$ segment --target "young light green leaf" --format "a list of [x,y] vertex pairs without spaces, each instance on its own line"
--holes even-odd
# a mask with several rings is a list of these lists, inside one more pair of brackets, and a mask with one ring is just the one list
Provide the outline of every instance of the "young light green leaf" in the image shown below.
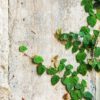
[[36,55],[32,58],[32,62],[36,64],[44,63],[42,62],[44,61],[43,58],[41,56]]
[[27,49],[27,47],[23,45],[19,47],[19,51],[21,52],[25,52]]
[[51,79],[51,83],[52,85],[56,85],[59,81],[60,77],[58,75],[54,75]]

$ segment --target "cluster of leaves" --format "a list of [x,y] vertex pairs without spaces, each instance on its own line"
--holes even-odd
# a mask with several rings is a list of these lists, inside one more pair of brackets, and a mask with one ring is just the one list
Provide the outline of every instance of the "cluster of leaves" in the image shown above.
[[[66,49],[70,49],[70,48],[72,49],[72,53],[76,53],[76,61],[81,64],[80,65],[78,69],[78,72],[83,75],[85,75],[88,69],[93,69],[93,68],[97,70],[98,71],[100,71],[100,67],[99,63],[100,61],[98,59],[100,55],[100,47],[95,44],[97,44],[97,40],[99,36],[100,31],[95,29],[94,28],[95,24],[96,25],[97,20],[100,20],[100,14],[99,12],[95,12],[95,9],[94,11],[93,6],[94,0],[82,0],[82,3],[81,3],[84,7],[85,11],[89,14],[87,18],[87,24],[89,25],[85,26],[82,26],[79,32],[77,33],[69,32],[71,33],[62,33],[62,31],[61,30],[57,30],[56,34],[56,38],[61,42],[64,44]],[[88,60],[84,60],[86,59],[86,53],[90,53],[91,57],[92,58],[88,59],[91,61],[95,61],[96,65],[97,66],[90,65],[90,62],[89,64]]]
[[[55,67],[51,67],[49,68],[47,67],[43,64],[44,60],[42,57],[37,55],[32,58],[32,62],[37,65],[37,74],[41,76],[42,75],[46,72],[47,74],[52,76],[51,79],[51,83],[52,85],[56,85],[59,81],[65,86],[66,90],[70,93],[71,99],[72,100],[80,100],[83,98],[85,98],[87,100],[92,100],[92,96],[93,97],[91,93],[87,91],[85,91],[85,89],[87,86],[86,82],[85,80],[79,81],[79,79],[78,75],[81,74],[82,76],[86,75],[88,70],[90,71],[93,69],[94,69],[99,72],[100,72],[100,59],[99,61],[100,53],[100,47],[98,46],[97,45],[97,40],[99,36],[100,31],[95,29],[94,28],[94,27],[99,19],[100,21],[100,12],[97,12],[93,9],[95,8],[99,8],[100,6],[100,0],[82,0],[81,5],[83,6],[87,14],[88,12],[87,22],[87,26],[82,26],[79,32],[77,33],[72,32],[68,33],[62,33],[61,29],[57,30],[56,35],[55,35],[58,40],[65,45],[65,49],[71,49],[72,53],[75,53],[77,63],[79,63],[79,66],[78,66],[76,71],[73,71],[73,66],[70,64],[66,64],[66,59],[61,59],[59,65]],[[19,49],[20,52],[25,52],[27,49],[28,48],[24,46],[20,46]],[[91,58],[87,59],[87,53],[90,54]],[[63,76],[61,78],[59,74],[61,72],[62,72],[63,72]]]
[[[43,59],[41,56],[36,55],[36,57],[35,55],[32,59],[32,62],[35,64],[37,64],[37,74],[41,76],[42,75],[46,72],[48,75],[51,75],[51,83],[53,86],[56,85],[60,80],[61,82],[65,87],[66,89],[70,94],[71,98],[71,100],[81,100],[83,98],[87,100],[92,100],[92,96],[93,97],[91,93],[89,91],[85,91],[85,89],[87,86],[86,82],[87,81],[83,80],[80,82],[79,80],[78,73],[77,71],[73,71],[73,66],[70,64],[68,64],[64,63],[68,60],[64,59],[61,59],[59,64],[57,65],[59,66],[53,67],[49,67],[51,68],[45,67],[45,65],[43,63],[44,60]],[[63,72],[63,76],[61,78],[59,75],[60,72]],[[83,74],[85,73],[84,71]]]

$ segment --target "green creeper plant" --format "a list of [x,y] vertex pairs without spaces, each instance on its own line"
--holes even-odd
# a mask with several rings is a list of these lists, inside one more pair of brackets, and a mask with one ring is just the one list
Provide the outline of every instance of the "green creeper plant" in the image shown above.
[[[87,84],[85,80],[81,80],[80,82],[79,74],[83,76],[87,74],[88,71],[94,70],[98,72],[100,72],[100,58],[99,60],[100,54],[100,48],[97,44],[100,31],[95,29],[94,26],[96,25],[97,21],[100,21],[100,12],[96,11],[95,10],[95,9],[100,7],[100,5],[98,5],[98,3],[100,4],[100,0],[82,0],[81,4],[84,8],[85,12],[88,13],[87,21],[87,25],[81,27],[79,32],[77,33],[72,32],[68,33],[63,33],[61,29],[59,29],[57,30],[55,35],[56,39],[60,41],[65,47],[66,50],[71,49],[72,53],[75,53],[77,63],[79,63],[79,65],[76,70],[73,70],[73,65],[65,63],[68,61],[65,58],[60,60],[59,64],[55,67],[56,66],[47,67],[43,64],[44,60],[41,56],[37,55],[31,58],[33,63],[37,65],[37,74],[41,76],[42,75],[46,72],[49,75],[51,75],[51,83],[53,86],[57,84],[60,80],[63,85],[64,85],[66,90],[69,92],[71,99],[72,100],[82,100],[83,98],[86,100],[91,100],[93,99],[93,95],[88,91],[86,91]],[[19,49],[20,52],[25,52],[27,49],[28,48],[24,46],[20,46]],[[90,58],[87,57],[87,53],[90,54]],[[63,72],[63,76],[60,76],[60,73]],[[91,34],[92,33],[94,34]]]

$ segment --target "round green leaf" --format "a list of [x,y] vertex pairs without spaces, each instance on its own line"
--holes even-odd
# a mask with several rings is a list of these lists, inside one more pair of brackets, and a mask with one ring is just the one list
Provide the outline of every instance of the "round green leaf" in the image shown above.
[[96,15],[97,19],[100,20],[100,13],[97,12]]
[[92,100],[93,96],[90,92],[89,93],[88,91],[84,93],[84,98],[87,100]]
[[68,49],[72,46],[72,42],[71,41],[67,41],[66,45],[65,43],[65,48]]
[[86,64],[80,64],[78,68],[77,67],[77,72],[83,75],[83,76],[86,75],[87,71],[87,69]]
[[58,75],[54,75],[51,79],[51,83],[52,85],[56,85],[59,81],[60,77]]
[[25,52],[27,49],[27,47],[23,45],[19,47],[19,51],[21,52]]
[[58,69],[59,73],[60,72],[64,69],[65,65],[66,64],[59,64]]
[[79,51],[76,56],[77,63],[78,62],[83,62],[84,61],[86,57],[86,53],[84,52]]
[[97,21],[95,16],[88,16],[87,19],[87,23],[92,27],[94,27]]
[[41,64],[37,66],[37,73],[38,75],[42,75],[45,71],[46,69],[44,65]]
[[53,75],[57,73],[57,70],[54,68],[52,67],[47,69],[47,74],[49,75]]
[[96,47],[94,51],[94,53],[95,57],[99,57],[100,55],[100,47]]
[[42,57],[37,55],[33,57],[32,60],[33,63],[38,64],[42,63],[44,61]]

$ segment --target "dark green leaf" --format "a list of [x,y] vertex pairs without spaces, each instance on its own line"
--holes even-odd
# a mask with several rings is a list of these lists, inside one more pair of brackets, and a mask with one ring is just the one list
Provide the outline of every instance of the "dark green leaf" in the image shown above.
[[86,53],[85,52],[81,52],[81,51],[77,53],[76,58],[77,62],[83,62],[84,61],[86,57]]
[[94,27],[97,21],[95,16],[88,16],[87,19],[88,24],[92,27]]
[[71,74],[73,72],[70,70],[65,70],[64,74],[64,78],[65,77]]
[[72,53],[74,53],[78,51],[78,46],[73,46],[72,49]]
[[71,41],[67,41],[66,45],[65,43],[65,48],[68,49],[72,46],[72,42]]
[[100,13],[97,12],[96,15],[97,19],[100,20]]
[[67,33],[62,33],[64,34],[59,34],[58,39],[62,41],[64,41],[68,40],[68,36],[69,37]]
[[44,61],[42,57],[37,55],[33,57],[32,60],[33,63],[38,64],[42,63]]
[[69,68],[69,70],[73,69],[73,66],[70,64],[69,63],[66,67],[67,71]]
[[77,83],[75,86],[75,89],[81,89],[81,84]]
[[51,79],[51,83],[52,85],[56,85],[58,82],[60,78],[58,75],[54,75]]
[[87,35],[85,35],[83,39],[83,43],[84,47],[88,47],[91,40],[91,35],[89,34]]
[[27,49],[27,47],[23,45],[19,47],[19,51],[21,52],[25,52]]
[[59,73],[60,72],[64,69],[65,65],[66,64],[59,64],[58,69]]
[[54,68],[52,67],[47,69],[47,74],[49,75],[53,75],[57,73],[57,70]]
[[77,74],[77,71],[74,71],[72,74],[72,76],[77,76],[78,72]]
[[87,84],[85,80],[82,80],[81,83],[82,87],[87,87]]
[[60,64],[64,64],[67,60],[68,59],[61,59],[60,62]]
[[82,26],[84,27],[81,27],[80,32],[83,32],[84,34],[82,36],[86,35],[90,33],[90,29],[86,26]]
[[66,87],[68,91],[71,91],[73,87],[72,80],[71,78],[64,78],[63,77],[62,82]]
[[46,69],[44,65],[41,64],[37,66],[37,73],[38,75],[42,75],[45,71]]
[[94,51],[94,53],[95,57],[99,57],[100,55],[100,47],[96,47]]
[[87,100],[92,100],[93,96],[90,92],[89,93],[88,91],[84,93],[84,98]]
[[85,10],[87,13],[88,11],[90,15],[92,11],[93,13],[93,4],[90,2],[86,4],[85,6]]
[[99,36],[100,31],[98,30],[93,30],[93,32],[96,38]]
[[78,97],[75,91],[73,89],[70,93],[71,97],[71,100],[78,100]]
[[87,71],[87,69],[86,64],[80,64],[78,68],[77,69],[78,73],[83,74],[81,75],[86,75]]

